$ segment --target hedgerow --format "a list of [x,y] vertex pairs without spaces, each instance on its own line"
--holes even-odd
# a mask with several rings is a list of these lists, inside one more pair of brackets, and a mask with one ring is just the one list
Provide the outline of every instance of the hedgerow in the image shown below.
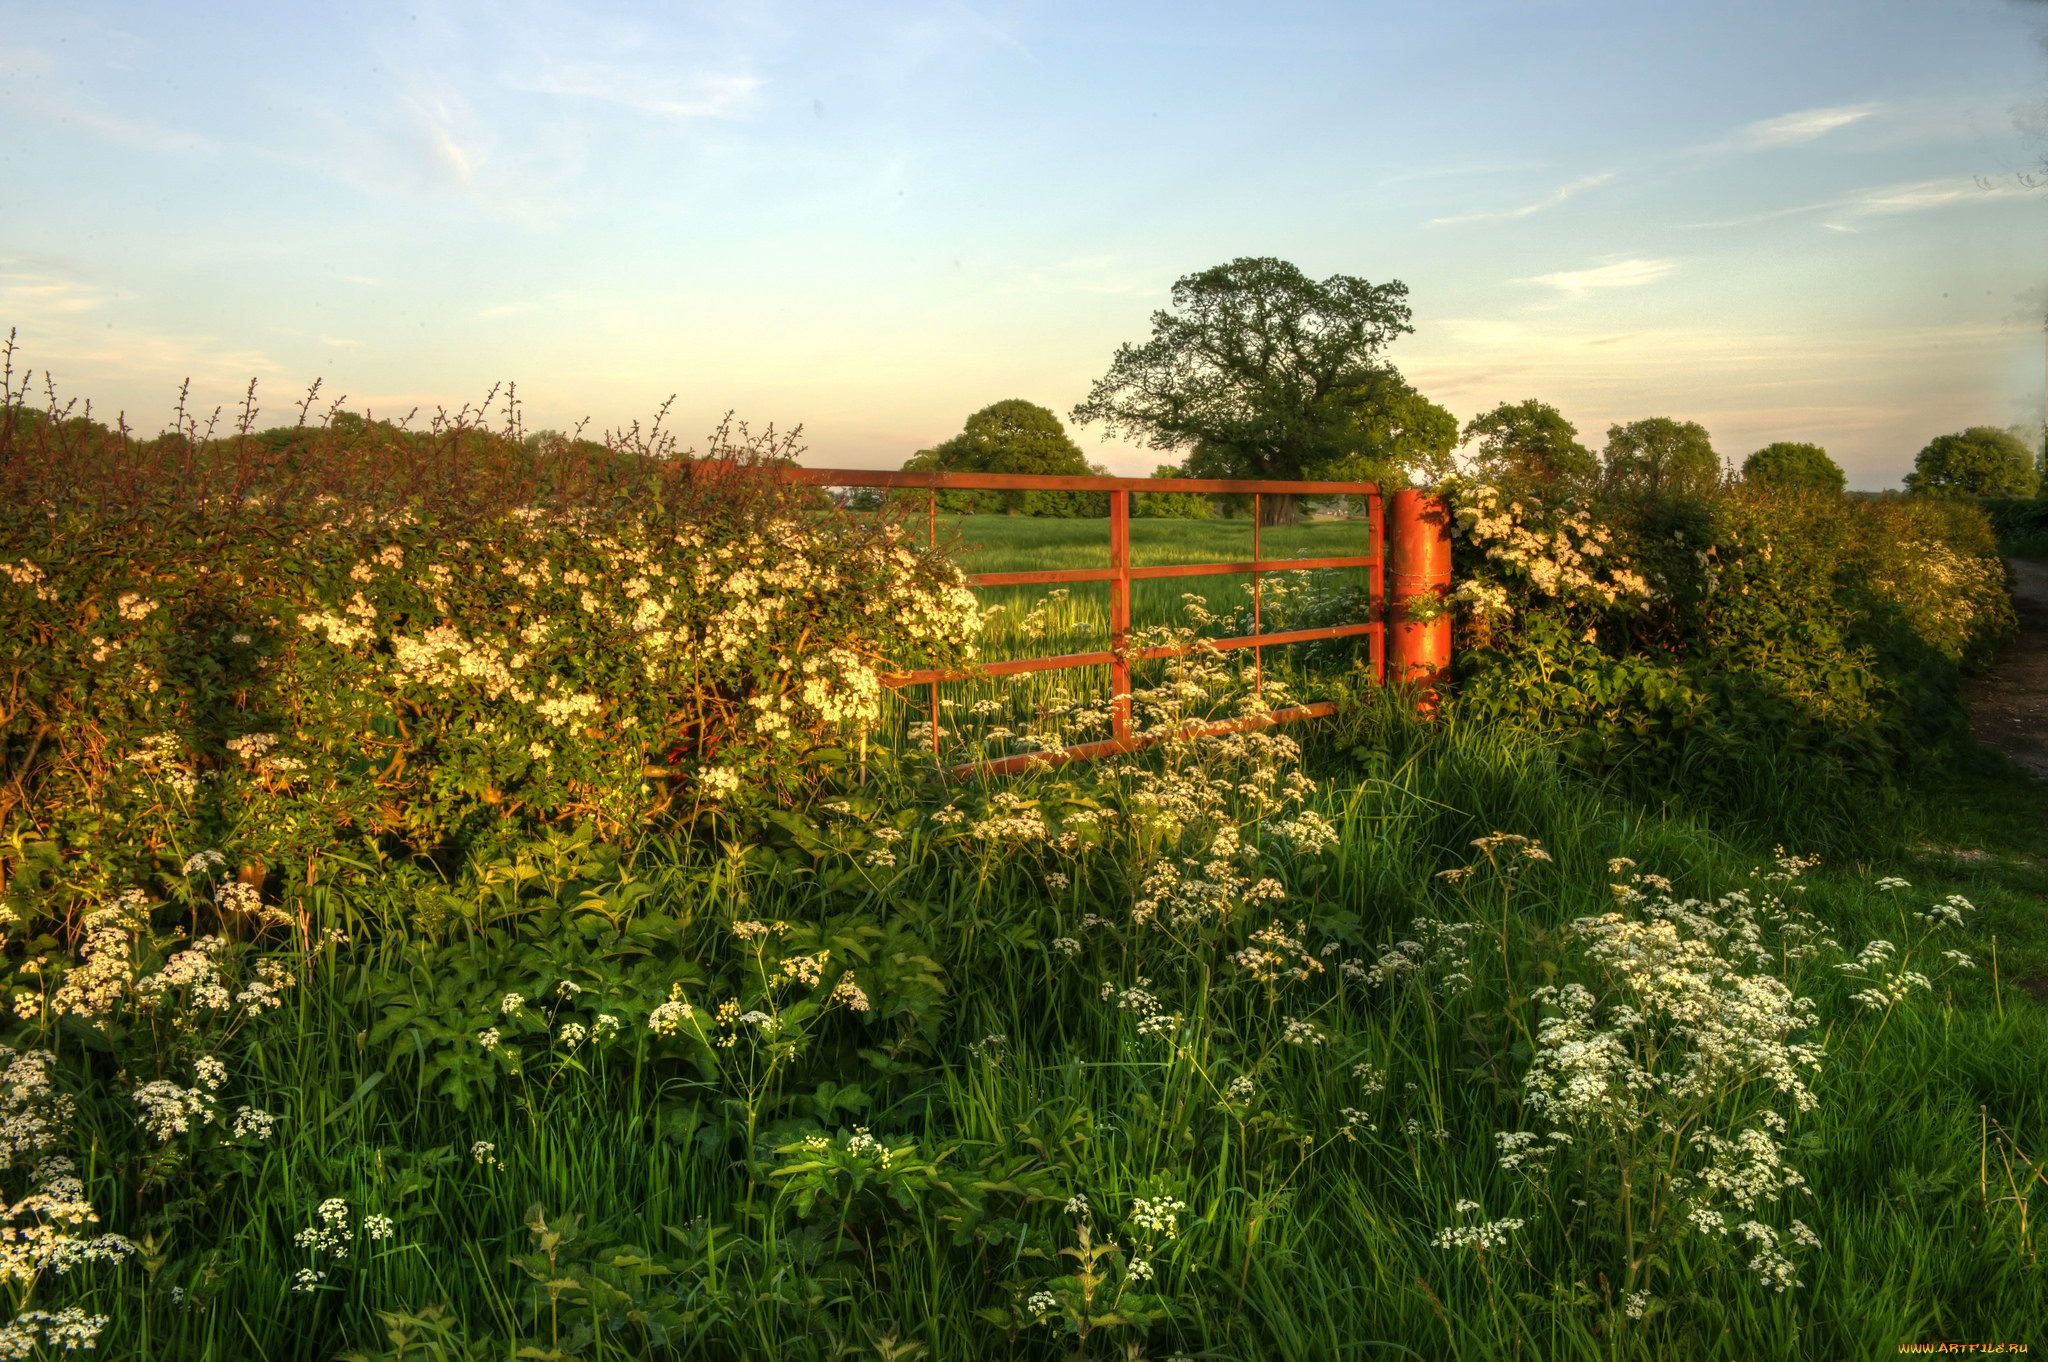
[[1547,505],[1540,493],[1460,483],[1448,489],[1456,504],[1456,598],[1462,608],[1460,705],[1471,718],[1532,724],[1565,735],[1581,762],[1710,801],[1744,786],[1750,767],[1797,752],[1812,768],[1881,785],[1945,755],[1962,731],[1961,679],[2010,633],[2014,619],[1989,523],[1968,504],[1915,498],[1871,499],[1737,487],[1702,496]]
[[[587,824],[603,839],[626,842],[654,822],[692,824],[716,812],[796,802],[835,752],[858,748],[880,716],[879,669],[903,660],[965,661],[982,619],[958,569],[881,518],[843,515],[774,482],[772,450],[729,446],[702,460],[600,448],[609,477],[561,478],[565,454],[475,427],[438,433],[491,496],[426,496],[431,489],[377,486],[379,468],[437,451],[391,427],[309,429],[260,462],[225,441],[168,448],[192,466],[144,491],[113,475],[167,455],[103,430],[70,431],[80,446],[28,476],[58,422],[27,423],[12,409],[0,460],[20,493],[0,509],[0,607],[11,686],[0,721],[10,781],[0,789],[0,833],[61,850],[68,884],[105,894],[210,846],[228,851],[246,880],[274,895],[313,876],[315,855],[346,843],[402,856],[461,858],[479,843],[514,844],[546,827]],[[352,458],[354,478],[296,477],[299,466]],[[76,480],[97,459],[100,477],[87,487]],[[505,504],[523,482],[533,504]]]

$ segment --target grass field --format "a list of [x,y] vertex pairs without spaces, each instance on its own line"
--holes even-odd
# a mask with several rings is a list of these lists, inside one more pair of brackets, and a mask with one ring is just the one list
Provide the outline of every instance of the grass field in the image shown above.
[[[1097,568],[1109,567],[1108,521],[984,515],[939,518],[939,542],[952,545],[955,558],[971,573]],[[1248,519],[1193,521],[1135,519],[1130,523],[1133,566],[1251,560],[1253,527]],[[1133,625],[1180,622],[1183,592],[1201,595],[1216,612],[1232,611],[1245,600],[1245,575],[1170,579],[1133,584]],[[1263,560],[1361,555],[1371,551],[1369,525],[1362,520],[1325,520],[1295,527],[1266,527],[1260,531],[1260,552]],[[988,604],[1002,604],[1009,613],[1027,610],[1044,589],[990,588],[979,593]],[[1072,589],[1076,600],[1106,613],[1107,587],[1087,583]],[[1363,572],[1343,574],[1342,580],[1363,580]]]
[[[1938,984],[1880,1012],[1858,1003],[1834,956],[1768,966],[1818,1003],[1814,1110],[1790,1115],[1784,1153],[1809,1185],[1751,1213],[1781,1227],[1789,1211],[1820,1239],[1794,1256],[1798,1285],[1779,1293],[1746,1267],[1753,1246],[1673,1233],[1632,1272],[1622,1236],[1621,1165],[1567,1162],[1535,1179],[1502,1170],[1497,1131],[1524,1129],[1532,990],[1584,972],[1564,926],[1611,907],[1609,857],[1628,857],[1694,896],[1759,891],[1760,849],[1727,844],[1705,826],[1607,802],[1531,744],[1364,712],[1337,739],[1371,754],[1363,768],[1325,769],[1313,802],[1341,835],[1332,852],[1291,862],[1292,912],[1335,946],[1314,983],[1262,988],[1229,966],[1229,938],[1172,942],[1128,927],[1136,863],[1123,851],[1047,857],[1026,843],[976,849],[919,814],[888,869],[735,848],[725,857],[654,841],[621,862],[569,845],[513,881],[479,865],[443,889],[398,866],[372,887],[323,898],[324,915],[366,944],[317,962],[287,1016],[261,1036],[236,1082],[286,1120],[269,1158],[213,1183],[162,1233],[169,1269],[80,1297],[116,1319],[102,1356],[261,1358],[592,1358],[1867,1358],[1922,1339],[2043,1343],[2048,1301],[2028,1207],[2048,1121],[2041,903],[2048,886],[2039,789],[1988,769],[1938,793],[1941,821],[1801,880],[1801,901],[1851,957],[1878,937],[1909,947],[1927,933],[1912,915],[1953,892],[1974,904],[1965,929],[1936,944],[1967,948],[1981,967],[1944,970],[1933,948],[1912,957]],[[700,1000],[745,987],[748,953],[728,924],[757,917],[860,952],[874,1011],[789,1025],[799,1050],[782,1065],[747,1042],[716,1064],[680,1062],[642,1027],[599,1046],[572,1036],[653,950],[698,960]],[[1413,933],[1417,917],[1469,923],[1462,991],[1428,970],[1384,988],[1345,980],[1337,968]],[[1449,885],[1439,873],[1473,861],[1472,839],[1505,829],[1539,838],[1555,857],[1518,878],[1508,915],[1498,882]],[[327,1197],[395,1222],[389,1241],[356,1236],[349,1258],[293,1245]],[[1076,1337],[1073,1250],[1085,1225],[1125,1246],[1099,1269],[1088,1337]],[[1118,806],[1117,784],[1037,777],[1006,787],[1045,810]],[[464,1027],[491,1020],[518,1051],[485,1081],[457,1065]],[[1734,1081],[1704,1111],[1705,1130],[1774,1102],[1768,1082]],[[423,928],[418,904],[441,891],[474,898],[471,924]],[[1490,1252],[1439,1245],[1475,1217],[1518,1222]],[[941,799],[903,788],[861,805],[844,829]],[[1131,990],[1177,1016],[1173,1039],[1147,1033]],[[101,1210],[130,1226],[144,1208],[129,1191]],[[1322,1043],[1287,1044],[1288,1019],[1308,1018]]]

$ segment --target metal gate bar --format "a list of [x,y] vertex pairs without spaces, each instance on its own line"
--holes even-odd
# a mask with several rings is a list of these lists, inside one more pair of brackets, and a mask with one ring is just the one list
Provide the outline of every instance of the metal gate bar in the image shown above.
[[[1187,576],[1251,575],[1253,588],[1253,633],[1202,642],[1196,648],[1252,649],[1256,680],[1263,690],[1263,647],[1347,637],[1369,638],[1372,676],[1383,684],[1387,674],[1385,576],[1388,548],[1382,497],[1377,483],[1359,482],[1089,477],[823,469],[789,466],[775,470],[776,477],[795,484],[835,487],[917,488],[927,491],[928,542],[935,548],[938,490],[1046,490],[1097,491],[1109,493],[1109,568],[971,574],[968,582],[983,587],[1107,582],[1110,586],[1110,650],[1001,661],[956,669],[929,668],[882,675],[882,682],[893,687],[929,686],[933,755],[940,758],[938,686],[940,682],[1102,665],[1110,666],[1112,738],[1051,752],[1025,754],[959,766],[953,774],[1006,774],[1041,762],[1055,764],[1132,751],[1170,738],[1230,732],[1335,713],[1335,704],[1324,702],[1161,732],[1134,732],[1130,714],[1131,662],[1182,655],[1195,649],[1177,646],[1131,647],[1130,583]],[[1130,560],[1130,497],[1142,493],[1250,494],[1254,501],[1251,560],[1134,567]],[[1258,515],[1263,494],[1366,497],[1370,553],[1307,559],[1264,560]],[[1326,568],[1367,568],[1370,622],[1272,633],[1263,630],[1261,574]],[[1420,504],[1414,491],[1396,492],[1398,528],[1423,535],[1429,507],[1436,507],[1436,532],[1443,542],[1441,582],[1428,545],[1421,550],[1432,571],[1399,580],[1403,596],[1439,593],[1448,580],[1448,544],[1439,503]],[[1448,657],[1447,627],[1404,625],[1395,634],[1407,653],[1418,628],[1445,637],[1430,656]],[[1395,669],[1403,679],[1432,680],[1403,657]]]

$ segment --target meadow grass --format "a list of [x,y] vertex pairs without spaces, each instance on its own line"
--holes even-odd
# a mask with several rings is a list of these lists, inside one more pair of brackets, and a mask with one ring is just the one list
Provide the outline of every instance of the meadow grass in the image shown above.
[[[1251,1109],[1220,1119],[1218,1087],[1277,1024],[1272,1004],[1182,975],[1148,981],[1176,998],[1208,1064],[1173,1060],[1104,995],[1143,982],[1129,936],[1082,924],[1130,916],[1129,868],[1082,856],[1057,886],[1042,864],[990,851],[975,864],[912,835],[892,876],[847,875],[832,858],[650,841],[616,864],[561,848],[474,920],[421,930],[417,874],[393,874],[323,903],[360,944],[325,956],[237,1077],[284,1116],[275,1149],[240,1178],[197,1189],[163,1250],[172,1267],[85,1298],[115,1319],[102,1355],[210,1358],[545,1357],[885,1358],[1876,1357],[1918,1340],[2043,1343],[2048,1298],[2026,1209],[2048,1125],[2048,1011],[2034,997],[2048,973],[2042,793],[1994,767],[1961,773],[1907,844],[1874,842],[1867,860],[1808,872],[1804,903],[1846,947],[1914,935],[1905,901],[1873,886],[1884,872],[1914,879],[1914,902],[1956,891],[1977,905],[1966,944],[1983,963],[1877,1020],[1846,999],[1851,985],[1825,964],[1799,978],[1821,1004],[1829,1057],[1787,1147],[1812,1186],[1798,1211],[1821,1236],[1789,1292],[1675,1246],[1657,1278],[1666,1311],[1633,1321],[1623,1309],[1614,1227],[1595,1212],[1545,1205],[1499,1167],[1493,1132],[1517,1127],[1529,1052],[1515,1019],[1558,961],[1565,923],[1612,907],[1610,857],[1627,857],[1703,897],[1746,884],[1768,850],[1601,796],[1529,740],[1366,706],[1318,731],[1320,809],[1342,836],[1317,869],[1302,864],[1291,907],[1359,945],[1398,939],[1417,915],[1478,922],[1464,1002],[1416,988],[1332,988],[1295,1002],[1387,1081],[1370,1099],[1313,1051],[1265,1042]],[[771,1143],[860,1125],[981,1187],[982,1211],[969,1218],[939,1176],[836,1180],[808,1217],[734,1145],[735,1090],[627,1035],[608,1052],[531,1049],[522,1073],[460,1101],[440,1084],[433,1053],[377,1031],[391,1006],[426,1004],[453,979],[487,997],[614,969],[666,940],[702,953],[706,938],[640,929],[744,918],[884,923],[931,956],[945,993],[923,1017],[835,1022],[775,1094]],[[1076,1243],[1060,1201],[1078,1191],[1110,1234],[1133,1196],[1173,1196],[1191,1209],[1150,1256],[1172,1313],[1146,1330],[1104,1323],[1086,1340],[1006,1317]],[[1496,829],[1537,837],[1557,858],[1522,878],[1496,941],[1497,904],[1438,878]],[[324,1197],[395,1218],[396,1237],[325,1263],[292,1245]],[[1432,1245],[1465,1197],[1529,1224],[1491,1258]],[[578,898],[610,882],[646,886],[616,930],[596,928]],[[1005,785],[1024,798],[1102,791],[1070,772]],[[584,1217],[538,1278],[513,1264],[573,1216]],[[959,798],[905,776],[885,805]],[[610,1296],[571,1289],[549,1309],[551,1279],[626,1282]],[[1377,1134],[1341,1139],[1346,1107],[1369,1109]],[[317,1291],[293,1292],[293,1274],[316,1262],[330,1273]],[[101,1212],[131,1225],[144,1208],[120,1193]],[[475,866],[457,892],[490,900]]]

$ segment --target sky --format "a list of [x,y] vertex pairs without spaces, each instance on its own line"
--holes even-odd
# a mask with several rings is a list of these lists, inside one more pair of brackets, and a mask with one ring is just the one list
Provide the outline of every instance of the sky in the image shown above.
[[[307,384],[381,417],[475,404],[500,380],[516,381],[529,428],[643,424],[673,393],[668,423],[697,444],[722,414],[803,431],[813,465],[887,467],[957,431],[971,410],[1015,396],[1067,413],[1188,273],[1247,254],[1409,287],[1416,328],[1388,356],[1422,391],[1463,418],[1531,396],[1558,405],[1596,449],[1610,424],[1657,414],[1700,421],[1733,459],[1775,439],[1821,442],[1861,488],[1895,486],[1930,437],[1969,425],[2041,422],[2048,355],[2048,187],[2028,188],[2048,157],[2048,4],[2037,0],[1556,0],[1546,3],[775,3],[117,4],[0,2],[0,327],[19,331],[17,363],[149,434],[165,425],[183,379],[200,408],[235,403],[254,377],[267,424],[289,420]],[[1077,428],[1084,449],[1119,473],[1144,473],[1169,456]]]

